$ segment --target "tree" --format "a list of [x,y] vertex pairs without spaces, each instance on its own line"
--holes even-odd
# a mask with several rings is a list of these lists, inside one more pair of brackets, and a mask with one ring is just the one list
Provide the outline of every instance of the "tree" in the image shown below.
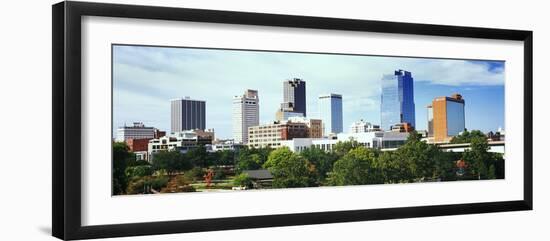
[[238,164],[237,162],[237,167],[240,171],[245,170],[256,170],[261,168],[262,166],[262,159],[260,155],[258,154],[252,154],[245,156],[240,156]]
[[128,183],[128,178],[125,172],[129,162],[132,160],[132,154],[127,146],[125,142],[113,142],[113,147],[112,180],[112,194],[117,195],[125,193]]
[[304,150],[298,154],[303,157],[313,165],[314,165],[320,182],[323,182],[326,178],[328,174],[332,169],[334,163],[337,159],[336,153],[330,152],[326,152],[316,147],[312,147]]
[[406,182],[427,179],[432,179],[437,177],[435,158],[439,153],[440,151],[437,147],[428,144],[420,140],[416,132],[412,132],[405,144],[397,149],[396,153],[396,157],[402,162],[410,168],[410,172],[401,180]]
[[264,163],[263,167],[269,170],[273,177],[273,187],[278,188],[305,187],[316,185],[315,171],[315,167],[308,162],[305,158],[292,152],[288,148],[284,147],[275,150],[270,153],[268,160]]
[[[469,168],[471,172],[470,173],[474,178],[481,179],[489,179],[489,167],[492,161],[492,155],[488,152],[489,148],[488,143],[486,138],[482,137],[475,137],[471,139],[470,145],[470,149],[463,153],[463,158],[468,164],[472,168]],[[491,177],[495,175],[495,173],[491,173]]]
[[378,157],[376,161],[376,168],[380,169],[381,177],[384,183],[397,183],[408,182],[413,179],[410,166],[409,166],[403,161],[398,158],[398,155],[391,151],[383,151]]
[[238,153],[236,162],[237,170],[241,171],[244,170],[256,170],[261,168],[263,164],[267,161],[269,154],[274,150],[268,147],[262,148],[253,148],[243,147]]
[[245,173],[243,173],[236,176],[233,181],[233,185],[240,187],[243,187],[252,188],[253,183],[252,182],[251,178]]
[[141,165],[137,166],[131,166],[127,167],[125,172],[127,177],[131,180],[135,178],[141,178],[139,177],[149,176],[153,174],[153,170],[151,166],[149,165]]
[[191,182],[194,182],[203,178],[204,172],[202,168],[198,167],[195,167],[191,169],[184,172],[184,177]]
[[217,165],[234,165],[235,163],[235,152],[231,150],[223,150],[221,151],[215,152],[215,162],[212,164]]
[[189,160],[192,165],[195,166],[204,167],[208,167],[212,162],[205,147],[201,145],[202,146],[194,147],[196,148],[191,148],[185,155],[185,159]]
[[482,132],[478,130],[474,130],[470,132],[466,130],[461,133],[461,134],[456,136],[451,139],[450,143],[454,144],[465,143],[469,143],[475,138],[483,138],[487,139],[486,135]]
[[376,169],[375,164],[376,157],[373,150],[363,147],[356,147],[343,156],[343,157],[334,163],[333,170],[330,174],[329,179],[329,184],[334,185],[357,185],[370,184],[383,183],[383,179],[381,173]]
[[332,150],[338,157],[341,157],[348,153],[348,152],[354,148],[359,146],[359,144],[358,142],[354,140],[349,140],[351,141],[340,141],[335,144]]
[[456,174],[457,170],[456,161],[461,160],[461,153],[447,152],[438,151],[434,153],[435,174],[434,178],[438,178],[443,181],[450,181],[457,180],[457,176]]
[[187,170],[191,169],[193,165],[189,159],[185,158],[183,154],[178,151],[162,151],[155,154],[152,162],[152,166],[154,170],[165,170],[169,175],[181,170]]

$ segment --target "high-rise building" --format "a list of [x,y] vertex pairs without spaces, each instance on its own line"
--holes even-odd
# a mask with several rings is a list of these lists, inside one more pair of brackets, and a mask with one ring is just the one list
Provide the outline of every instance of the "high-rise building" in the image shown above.
[[431,104],[427,106],[427,121],[428,119],[427,128],[427,137],[432,138],[434,133],[433,124],[433,109]]
[[132,126],[129,126],[125,125],[121,127],[118,128],[117,131],[116,141],[120,142],[124,142],[130,139],[150,139],[154,138],[155,134],[155,128],[153,127],[148,127],[143,124],[144,123],[138,122],[134,122]]
[[206,128],[206,101],[196,100],[190,99],[190,97],[184,97],[186,98],[175,99],[171,100],[171,132],[173,133],[188,130],[200,129],[203,130]]
[[257,90],[248,90],[242,95],[233,97],[233,135],[235,143],[242,143],[246,144],[248,141],[248,128],[251,126],[255,126],[259,125],[259,99]]
[[293,78],[293,79],[285,81],[283,85],[284,89],[284,96],[283,103],[284,107],[292,108],[292,112],[302,113],[305,118],[307,116],[306,111],[306,82],[301,79],[297,78]]
[[[433,136],[433,140],[436,142],[447,142],[454,136],[465,130],[465,102],[460,94],[454,94],[450,97],[437,97],[432,101],[432,105],[428,106],[428,136]],[[430,122],[432,123],[430,127]]]
[[319,110],[319,115],[324,124],[324,135],[335,134],[343,132],[343,124],[342,95],[336,94],[328,94],[324,95],[320,95],[318,100]]
[[402,70],[396,70],[393,75],[384,75],[381,82],[382,91],[381,100],[381,128],[385,130],[390,130],[392,125],[402,123],[408,123],[413,127],[415,127],[415,111],[413,78],[410,72]]

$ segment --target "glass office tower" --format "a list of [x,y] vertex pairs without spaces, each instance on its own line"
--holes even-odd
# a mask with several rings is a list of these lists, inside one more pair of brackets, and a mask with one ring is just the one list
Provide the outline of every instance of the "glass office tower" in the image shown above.
[[384,75],[381,82],[382,91],[381,98],[381,128],[385,130],[390,130],[392,125],[400,123],[408,123],[413,127],[415,127],[415,115],[414,92],[413,78],[410,72],[402,70],[396,70],[393,75]]
[[318,101],[319,107],[319,111],[320,119],[322,120],[324,128],[323,134],[326,135],[333,133],[335,134],[343,132],[343,124],[342,101],[342,95],[336,94],[328,94],[326,95],[320,95]]

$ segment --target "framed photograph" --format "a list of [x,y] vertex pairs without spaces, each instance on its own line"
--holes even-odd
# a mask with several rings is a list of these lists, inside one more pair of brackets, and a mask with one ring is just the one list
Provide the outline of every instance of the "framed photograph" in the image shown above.
[[532,210],[532,32],[528,31],[238,12],[64,1],[53,6],[53,235],[61,239],[80,239],[329,223],[524,210]]

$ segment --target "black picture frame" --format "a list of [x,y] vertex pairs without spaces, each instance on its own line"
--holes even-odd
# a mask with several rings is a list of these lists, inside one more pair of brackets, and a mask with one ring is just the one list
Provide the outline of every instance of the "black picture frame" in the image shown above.
[[[302,16],[192,9],[83,2],[59,2],[52,6],[53,26],[52,42],[53,116],[52,124],[53,134],[52,228],[53,236],[62,239],[81,239],[206,231],[344,222],[481,213],[526,210],[533,210],[532,175],[532,121],[533,101],[532,97],[533,35],[532,31],[498,29],[420,24]],[[524,41],[524,190],[523,199],[498,202],[492,202],[377,209],[255,216],[155,222],[140,222],[136,219],[136,223],[92,226],[81,226],[81,87],[81,20],[82,16],[98,16],[143,19],[149,19],[270,26],[359,31],[434,36],[442,36]]]

